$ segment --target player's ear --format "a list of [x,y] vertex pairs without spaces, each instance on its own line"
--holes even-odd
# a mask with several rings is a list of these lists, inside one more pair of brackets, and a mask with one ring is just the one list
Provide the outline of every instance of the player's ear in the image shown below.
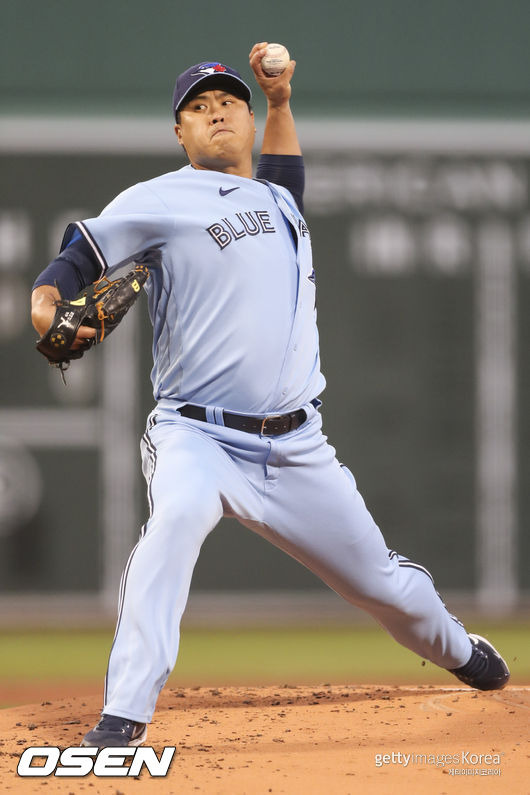
[[174,127],[175,133],[177,137],[179,143],[182,144],[182,138],[180,128],[180,126],[177,122]]

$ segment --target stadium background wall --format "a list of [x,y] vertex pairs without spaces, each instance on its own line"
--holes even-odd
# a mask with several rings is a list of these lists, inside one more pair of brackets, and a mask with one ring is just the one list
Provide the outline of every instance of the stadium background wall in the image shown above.
[[[95,214],[123,187],[184,164],[172,134],[168,102],[175,73],[187,64],[210,56],[239,65],[247,76],[246,56],[252,41],[264,38],[286,42],[297,61],[294,107],[307,160],[306,212],[315,251],[322,355],[328,387],[324,395],[325,428],[341,459],[349,465],[390,546],[425,563],[445,593],[466,595],[485,610],[510,611],[523,601],[530,585],[530,543],[521,530],[529,521],[530,427],[529,329],[530,251],[530,124],[529,53],[524,40],[530,16],[526,3],[333,3],[324,13],[316,2],[300,4],[282,4],[280,17],[256,4],[250,22],[238,13],[238,3],[206,4],[199,24],[190,7],[154,1],[147,16],[143,3],[19,2],[4,5],[1,36],[0,227],[0,352],[3,384],[0,402],[0,592],[3,596],[84,594],[114,602],[119,573],[146,513],[137,444],[152,399],[149,382],[150,336],[145,306],[131,314],[108,344],[71,366],[67,387],[34,351],[26,304],[33,277],[55,253],[66,222]],[[323,588],[313,576],[235,523],[225,522],[207,541],[193,580],[194,591],[317,592]],[[258,127],[264,107],[256,96]]]

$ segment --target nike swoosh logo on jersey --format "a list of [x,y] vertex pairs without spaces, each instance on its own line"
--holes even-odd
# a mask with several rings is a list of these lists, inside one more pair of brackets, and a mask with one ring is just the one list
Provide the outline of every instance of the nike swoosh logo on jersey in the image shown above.
[[226,190],[221,187],[220,189],[219,187],[219,192],[220,196],[225,196],[238,189],[240,188],[238,187],[240,186],[229,189],[226,189]]

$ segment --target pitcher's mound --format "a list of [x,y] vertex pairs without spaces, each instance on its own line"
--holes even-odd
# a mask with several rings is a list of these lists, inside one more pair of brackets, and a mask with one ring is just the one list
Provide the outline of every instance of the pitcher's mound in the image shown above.
[[96,778],[92,773],[83,778],[51,776],[26,778],[17,775],[18,758],[28,746],[77,746],[85,732],[98,721],[100,705],[98,697],[80,697],[0,710],[0,771],[2,792],[53,793],[134,793],[253,795],[269,793],[344,795],[348,793],[422,793],[528,792],[530,688],[511,687],[499,692],[483,693],[462,687],[397,687],[321,685],[315,686],[285,684],[274,687],[242,687],[166,689],[162,694],[146,741],[160,754],[165,746],[177,746],[167,778],[154,778],[144,769],[138,778],[118,777]]

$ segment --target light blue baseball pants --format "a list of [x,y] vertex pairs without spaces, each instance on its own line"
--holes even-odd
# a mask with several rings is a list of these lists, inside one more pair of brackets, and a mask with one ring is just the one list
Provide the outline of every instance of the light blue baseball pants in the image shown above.
[[443,668],[456,668],[468,662],[472,647],[464,627],[445,609],[427,570],[387,549],[382,535],[366,507],[350,471],[340,465],[321,431],[321,415],[313,405],[304,406],[309,418],[299,429],[278,437],[266,437],[181,417],[170,401],[164,401],[151,413],[142,443],[143,472],[146,477],[151,514],[131,555],[122,577],[118,623],[107,670],[104,712],[140,722],[150,722],[159,694],[175,664],[178,652],[180,620],[186,605],[192,574],[203,542],[223,516],[233,516],[309,568],[347,601],[366,610],[400,643]]

